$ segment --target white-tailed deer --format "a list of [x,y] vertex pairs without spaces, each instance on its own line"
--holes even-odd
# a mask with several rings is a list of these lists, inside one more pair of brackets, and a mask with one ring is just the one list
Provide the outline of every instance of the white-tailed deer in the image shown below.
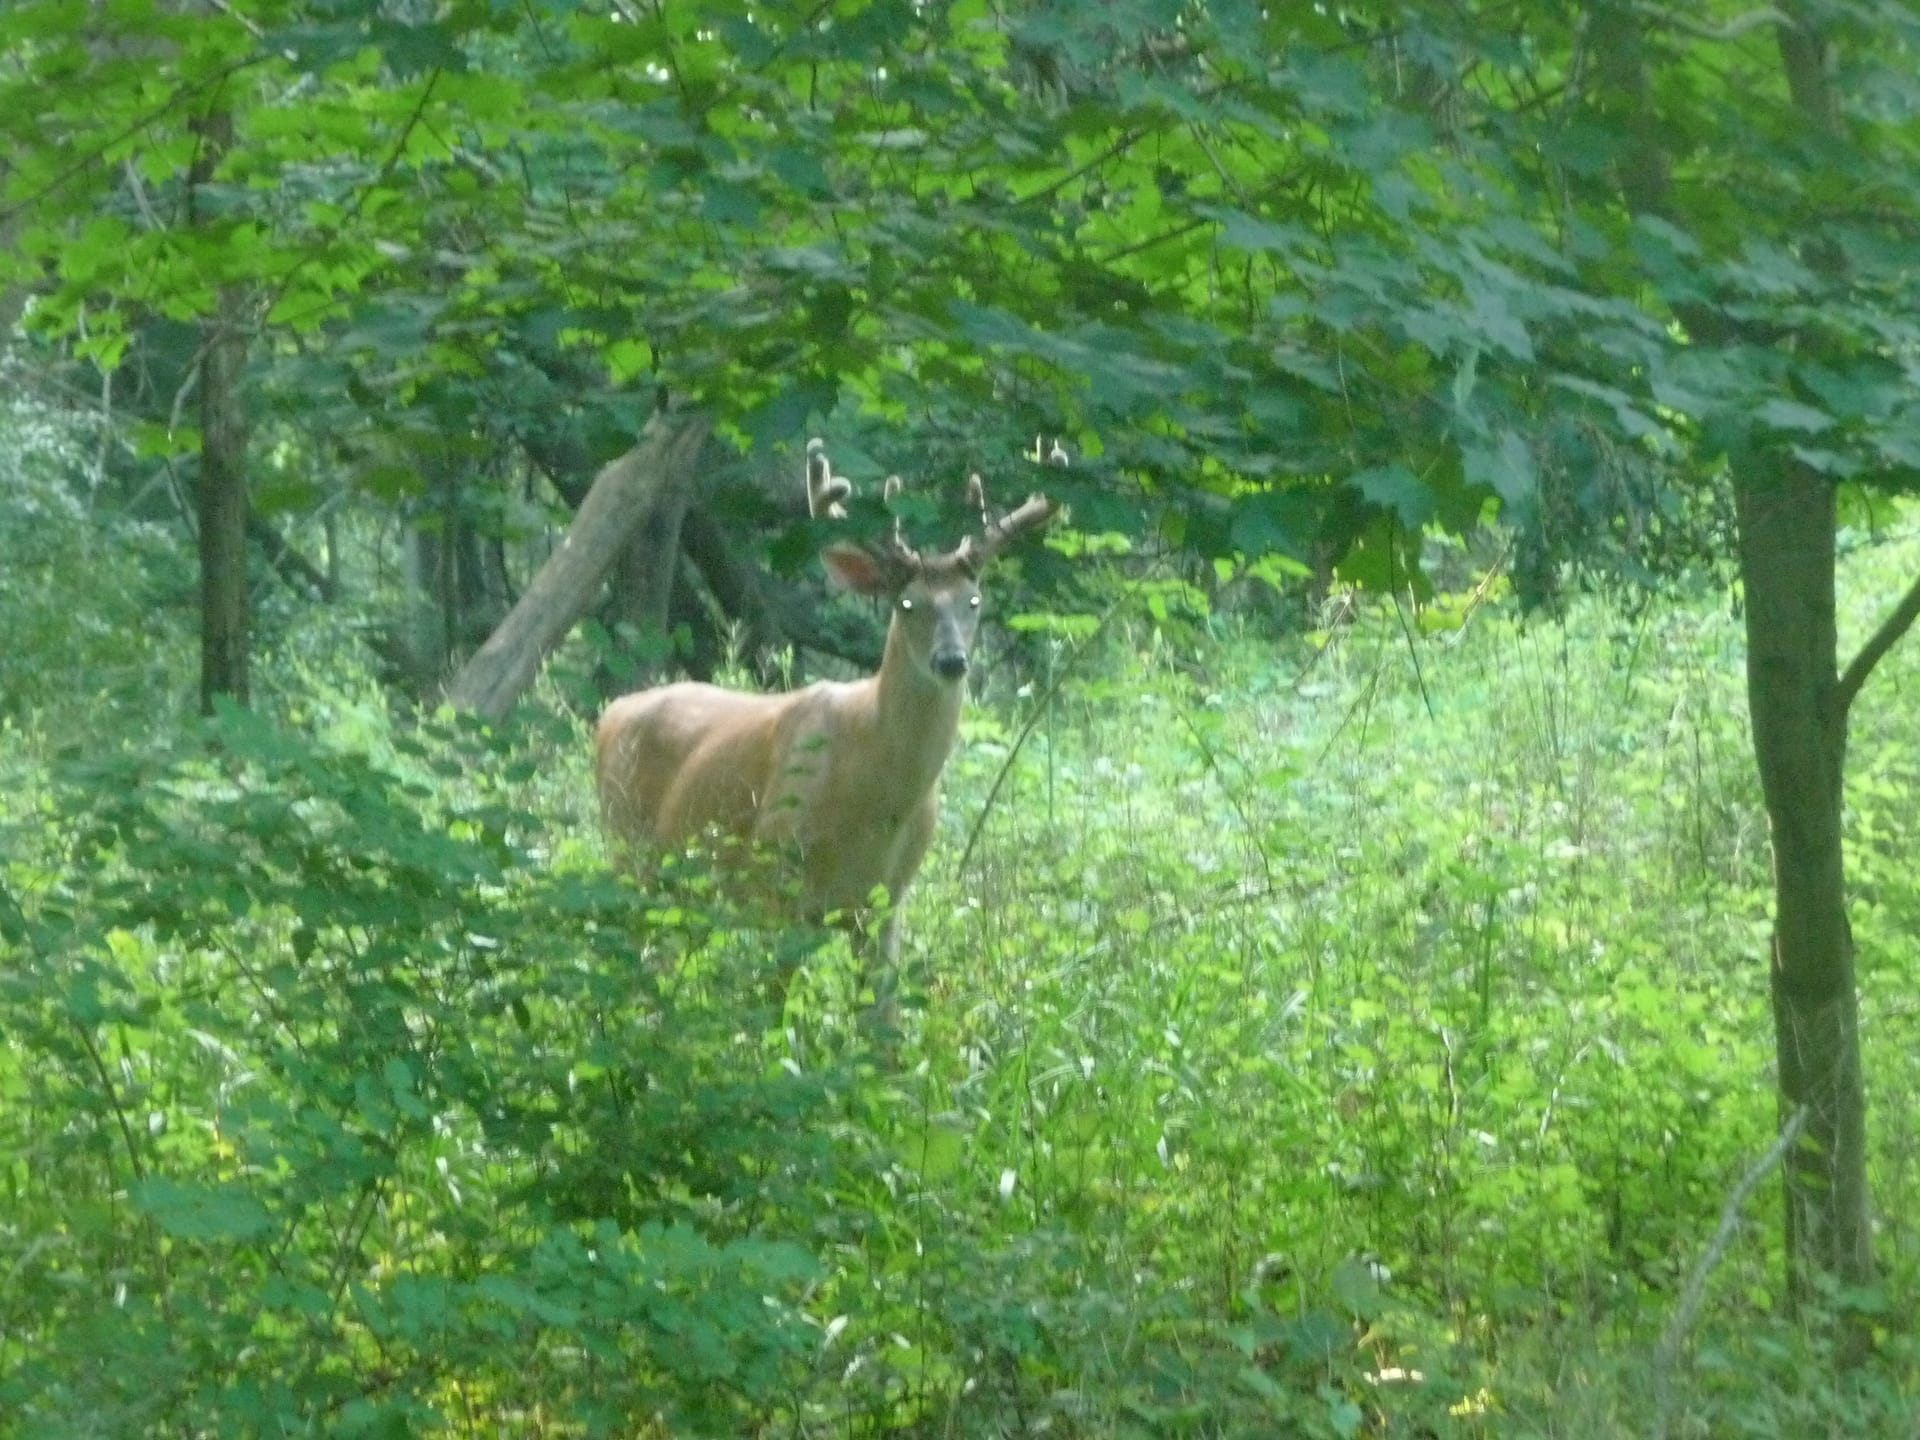
[[[873,896],[883,886],[890,904],[879,934],[883,971],[876,979],[881,1009],[888,1010],[898,953],[900,905],[926,854],[936,826],[939,777],[954,743],[981,607],[980,575],[1008,544],[1050,522],[1056,506],[1037,494],[997,521],[988,514],[982,481],[974,474],[966,487],[969,504],[980,511],[980,527],[946,553],[917,553],[896,531],[881,545],[833,544],[822,553],[829,575],[843,588],[890,601],[891,615],[879,673],[855,682],[824,681],[781,695],[748,694],[688,681],[617,698],[602,714],[596,732],[596,778],[603,816],[613,842],[635,860],[715,834],[731,847],[763,849],[791,867],[802,909],[812,919],[839,912],[863,939],[870,934]],[[813,441],[805,459],[808,508],[815,517],[842,517],[851,486],[833,473],[820,442]],[[1056,443],[1048,461],[1064,466],[1067,457]],[[900,483],[892,476],[885,489],[890,499]]]

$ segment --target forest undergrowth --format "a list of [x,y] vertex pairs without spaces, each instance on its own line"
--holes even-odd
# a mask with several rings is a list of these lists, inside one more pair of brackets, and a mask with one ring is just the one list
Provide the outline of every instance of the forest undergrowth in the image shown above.
[[[124,728],[75,747],[46,710],[17,717],[0,755],[0,1435],[966,1435],[1653,1436],[1914,1434],[1920,1362],[1901,1297],[1914,1294],[1917,911],[1912,865],[1920,650],[1897,651],[1861,701],[1850,760],[1850,837],[1883,1284],[1822,1303],[1866,1315],[1879,1345],[1868,1364],[1831,1379],[1816,1317],[1783,1315],[1776,1175],[1764,1176],[1728,1235],[1715,1232],[1776,1127],[1765,964],[1768,849],[1747,738],[1740,626],[1723,602],[1665,600],[1634,613],[1580,601],[1561,625],[1486,604],[1432,633],[1375,601],[1312,646],[1256,640],[1233,625],[1122,614],[1087,660],[975,706],[950,772],[942,837],[910,902],[906,1020],[889,1048],[868,1044],[844,942],[740,926],[696,873],[650,897],[608,875],[591,803],[585,718],[562,680],[510,731],[395,719],[327,637],[293,637],[274,661],[262,714]],[[1920,558],[1913,539],[1858,547],[1846,566],[1844,634],[1857,641]],[[768,975],[796,962],[805,976],[777,1014]]]

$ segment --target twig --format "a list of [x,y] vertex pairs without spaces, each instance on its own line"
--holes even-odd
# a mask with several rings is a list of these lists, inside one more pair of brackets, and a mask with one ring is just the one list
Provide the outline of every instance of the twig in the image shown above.
[[182,87],[161,104],[143,113],[95,147],[88,150],[11,204],[0,208],[0,223],[4,223],[27,211],[103,158],[112,149],[137,135],[148,126],[164,118],[173,110],[201,92],[216,89],[232,76],[250,67],[267,62],[271,56],[257,55],[234,63],[201,80]]
[[1671,1418],[1671,1376],[1680,1348],[1697,1317],[1708,1278],[1729,1248],[1739,1221],[1740,1212],[1755,1189],[1794,1144],[1809,1117],[1809,1109],[1802,1104],[1787,1121],[1773,1143],[1742,1178],[1726,1202],[1715,1235],[1690,1274],[1681,1299],[1653,1357],[1654,1387],[1657,1410],[1652,1440],[1666,1440]]
[[261,26],[247,16],[236,11],[227,0],[208,0],[213,7],[240,25],[255,41],[265,41],[265,33]]
[[1388,659],[1389,643],[1383,635],[1379,662],[1374,667],[1362,691],[1348,708],[1330,735],[1315,762],[1316,768],[1325,761],[1356,715],[1362,715],[1360,744],[1364,745],[1372,709]]
[[1358,606],[1352,592],[1348,591],[1322,605],[1323,613],[1328,604],[1337,604],[1337,608],[1318,629],[1325,631],[1326,639],[1313,652],[1294,679],[1290,688],[1297,694],[1320,661],[1332,648]]
[[1421,664],[1418,647],[1396,589],[1391,596],[1396,617],[1406,643],[1423,705],[1430,720],[1436,718],[1433,705]]
[[[1395,614],[1407,646],[1419,691],[1429,720],[1435,719],[1434,709],[1421,664],[1418,647],[1400,600],[1395,572],[1397,568],[1397,553],[1390,534],[1388,548],[1389,586]],[[1413,584],[1409,581],[1409,591],[1411,597]],[[1398,530],[1398,522],[1394,521],[1394,529]]]
[[1052,703],[1064,683],[1094,646],[1111,621],[1130,600],[1148,577],[1143,575],[1113,602],[1084,641],[1057,670],[1045,691],[1032,708],[1000,768],[972,824],[955,873],[963,877],[991,810],[1016,759],[1042,716],[1048,713]]
[[1167,230],[1150,235],[1143,239],[1120,247],[1096,258],[1099,264],[1108,265],[1167,242],[1181,238],[1195,231],[1217,223],[1212,217],[1203,216],[1177,225]]
[[1489,566],[1469,596],[1458,627],[1453,633],[1452,644],[1456,644],[1464,637],[1468,624],[1480,608],[1490,600],[1493,584],[1505,568],[1514,548],[1514,537],[1510,532],[1500,552]]
[[1125,131],[1103,151],[1028,195],[1016,197],[1015,206],[1026,206],[1047,200],[1072,183],[1121,155],[1149,132],[1143,128],[1133,128]]
[[[355,193],[339,220],[322,232],[336,238],[347,226],[357,220],[374,191],[397,170],[413,132],[423,124],[426,109],[444,73],[443,67],[435,66],[428,76],[417,101],[370,182]],[[268,316],[290,291],[295,281],[312,261],[304,255],[292,265],[268,293],[265,303],[258,306],[260,316]]]
[[1631,6],[1634,12],[1655,23],[1670,27],[1693,38],[1714,42],[1731,42],[1754,30],[1767,26],[1789,27],[1795,23],[1788,15],[1775,8],[1761,7],[1732,18],[1717,26],[1690,19],[1681,14],[1647,3],[1637,3]]

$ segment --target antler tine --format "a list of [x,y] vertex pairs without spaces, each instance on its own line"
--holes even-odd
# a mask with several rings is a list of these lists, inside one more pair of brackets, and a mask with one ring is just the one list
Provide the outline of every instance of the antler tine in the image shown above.
[[1055,516],[1059,507],[1045,496],[1036,494],[1031,496],[1012,512],[996,521],[984,514],[981,534],[966,536],[955,553],[965,564],[977,571],[995,558],[1002,549],[1026,533],[1043,527]]
[[815,437],[807,442],[805,464],[805,483],[809,515],[813,518],[844,519],[846,514],[843,502],[852,494],[851,484],[846,478],[833,475],[822,439]]
[[983,477],[977,472],[972,472],[967,479],[965,491],[965,500],[970,509],[977,511],[980,515],[983,528],[991,523]]
[[[905,540],[899,518],[895,516],[890,543],[895,551],[902,559],[917,560],[919,555]],[[883,484],[882,494],[883,502],[889,505],[902,491],[904,484],[901,476],[896,473],[888,476]]]
[[1049,437],[1043,434],[1037,434],[1031,451],[1026,452],[1026,458],[1040,465],[1067,468],[1070,462],[1068,453],[1060,436]]
[[1028,531],[1042,527],[1052,519],[1058,509],[1055,503],[1043,495],[1035,494],[1002,519],[988,525],[985,537],[992,553]]
[[1038,434],[1031,452],[1026,453],[1026,458],[1039,465],[1066,468],[1070,465],[1070,459],[1061,437],[1055,436],[1050,438],[1043,434]]

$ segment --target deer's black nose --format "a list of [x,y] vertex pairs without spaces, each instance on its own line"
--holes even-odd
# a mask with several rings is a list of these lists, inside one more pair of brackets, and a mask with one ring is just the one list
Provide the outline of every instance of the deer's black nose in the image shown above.
[[932,658],[932,667],[937,675],[948,680],[956,680],[965,676],[968,669],[968,658],[964,652],[956,650],[937,652]]

